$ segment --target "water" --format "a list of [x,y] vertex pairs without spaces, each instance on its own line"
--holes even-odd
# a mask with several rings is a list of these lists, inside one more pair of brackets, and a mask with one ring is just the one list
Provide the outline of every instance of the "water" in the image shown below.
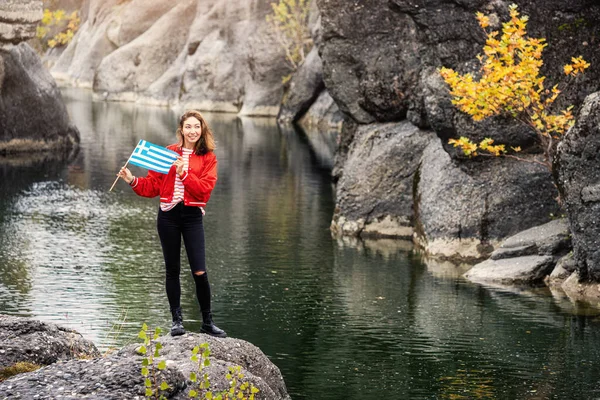
[[[293,399],[516,399],[590,399],[600,397],[600,321],[594,313],[544,290],[513,291],[479,286],[460,279],[460,267],[422,259],[407,243],[378,241],[359,244],[332,240],[328,228],[334,206],[333,189],[324,166],[329,164],[293,131],[280,131],[271,119],[237,119],[231,115],[206,115],[218,139],[219,180],[206,212],[207,262],[213,290],[215,321],[231,335],[259,346],[282,371]],[[169,314],[162,281],[163,265],[154,224],[159,200],[139,198],[121,181],[113,193],[107,193],[118,169],[140,138],[164,145],[173,142],[177,116],[165,109],[110,103],[93,103],[86,92],[71,90],[64,92],[69,110],[82,135],[81,150],[69,164],[39,158],[28,163],[4,160],[0,167],[0,303],[2,312],[56,322],[76,329],[103,350],[135,341],[142,322],[169,328]],[[190,274],[183,276],[183,306],[187,329],[199,330],[200,322]]]

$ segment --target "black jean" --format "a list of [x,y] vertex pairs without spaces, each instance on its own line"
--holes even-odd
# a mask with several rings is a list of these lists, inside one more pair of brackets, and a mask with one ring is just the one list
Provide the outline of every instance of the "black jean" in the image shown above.
[[205,254],[205,241],[202,212],[200,208],[185,206],[181,202],[172,209],[166,212],[159,209],[157,220],[157,228],[162,247],[166,270],[166,278],[165,285],[168,299],[171,310],[180,307],[181,290],[180,285],[180,261],[181,238],[183,237],[184,244],[192,273],[206,271]]

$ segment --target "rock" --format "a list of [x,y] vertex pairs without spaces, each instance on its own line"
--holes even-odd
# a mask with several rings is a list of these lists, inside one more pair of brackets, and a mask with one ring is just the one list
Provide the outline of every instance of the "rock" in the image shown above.
[[[372,0],[350,3],[344,0],[322,0],[318,2],[321,15],[322,39],[319,43],[319,50],[323,63],[323,78],[327,89],[342,111],[360,123],[396,121],[406,118],[420,127],[431,127],[445,142],[448,137],[469,133],[474,137],[489,136],[503,143],[533,145],[531,131],[511,121],[495,118],[477,124],[458,112],[451,104],[447,89],[436,70],[443,65],[463,73],[476,71],[479,64],[475,57],[482,51],[485,36],[474,17],[477,11],[492,15],[493,30],[500,27],[494,21],[503,22],[508,19],[508,3],[503,1],[468,0],[457,2],[441,0]],[[579,105],[589,90],[600,90],[600,56],[589,43],[600,34],[600,5],[586,2],[570,3],[555,1],[541,3],[531,0],[518,0],[519,12],[530,17],[526,31],[533,37],[544,37],[550,45],[544,50],[544,66],[541,72],[553,83],[567,79],[557,67],[569,62],[571,56],[581,55],[593,65],[586,73],[586,78],[569,87],[563,94],[566,99],[558,106]]]
[[546,277],[544,281],[547,286],[553,289],[560,288],[562,284],[575,270],[576,266],[574,262],[572,252],[560,258],[556,264],[550,275]]
[[562,283],[561,288],[571,301],[576,302],[581,302],[589,304],[595,307],[600,307],[600,284],[594,282],[584,281],[581,278],[578,271],[575,271]]
[[337,205],[330,228],[335,235],[368,236],[411,238],[413,233],[413,188],[415,173],[418,168],[422,151],[434,137],[432,132],[421,130],[408,122],[376,124],[358,127],[344,163],[344,169],[336,187]]
[[322,78],[322,64],[316,47],[314,47],[306,57],[304,62],[292,76],[283,98],[280,111],[278,117],[278,121],[283,122],[295,122],[306,112],[324,89],[324,84]]
[[574,253],[573,258],[577,266],[577,270],[582,281],[600,281],[600,196],[598,196],[598,186],[600,182],[600,92],[596,92],[587,98],[577,117],[575,124],[569,131],[558,147],[556,166],[559,186],[569,222],[572,235]]
[[43,8],[42,0],[3,0],[0,3],[0,46],[4,45],[8,43],[17,44],[35,37],[37,25],[41,21],[43,14]]
[[[140,372],[141,368],[142,356],[136,352],[140,345],[132,344],[101,358],[60,362],[33,372],[20,374],[0,383],[0,397],[20,399],[40,398],[93,399],[131,399],[144,398],[144,379]],[[289,399],[283,379],[279,370],[258,348],[244,341],[230,338],[218,339],[202,334],[189,333],[177,337],[165,336],[158,338],[163,347],[160,351],[160,356],[156,363],[165,359],[167,368],[158,374],[158,382],[166,381],[171,388],[164,394],[169,398],[186,400],[193,383],[189,380],[190,372],[198,371],[197,364],[191,361],[192,349],[202,343],[208,343],[211,352],[210,359],[211,364],[201,371],[209,375],[212,390],[217,392],[229,388],[229,382],[225,377],[229,367],[239,365],[244,376],[243,380],[251,383],[261,390],[256,399]]]
[[525,256],[510,259],[488,260],[478,264],[468,271],[464,276],[468,280],[479,283],[492,283],[508,285],[514,285],[525,284],[530,285],[540,283],[552,270],[555,264],[554,258],[550,256]]
[[344,121],[344,117],[334,101],[326,90],[323,90],[312,104],[306,113],[302,116],[298,122],[301,127],[306,131],[334,131],[338,134],[342,129],[342,125]]
[[557,219],[545,224],[528,229],[506,239],[497,250],[492,253],[491,258],[494,259],[506,258],[537,254],[540,255],[552,255],[571,250],[571,237],[566,219]]
[[79,133],[76,127],[71,124],[66,108],[62,100],[59,90],[51,76],[43,67],[39,58],[26,42],[9,48],[0,48],[0,153],[49,151],[57,153],[63,152],[66,159],[71,151],[77,148],[79,141]]
[[427,252],[434,255],[460,259],[481,259],[487,257],[499,245],[501,240],[518,232],[546,222],[560,210],[555,200],[556,194],[549,172],[541,166],[536,164],[506,159],[476,159],[459,162],[452,160],[444,150],[439,140],[433,140],[424,151],[419,172],[415,196],[418,233],[417,243]]
[[28,362],[40,365],[48,365],[60,361],[82,358],[98,357],[99,353],[94,344],[84,338],[76,331],[53,324],[30,319],[4,315],[0,315],[0,368],[5,368],[13,365],[18,362]]

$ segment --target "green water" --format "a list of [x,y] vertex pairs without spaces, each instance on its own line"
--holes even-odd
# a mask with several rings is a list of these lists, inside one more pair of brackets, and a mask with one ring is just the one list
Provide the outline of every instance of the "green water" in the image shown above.
[[[563,298],[543,290],[515,291],[482,287],[460,279],[460,267],[424,260],[405,243],[391,242],[350,243],[332,239],[328,229],[334,206],[334,194],[321,149],[311,150],[307,140],[290,131],[281,131],[272,120],[206,114],[218,140],[219,180],[208,206],[205,220],[208,270],[213,290],[213,308],[217,324],[233,336],[257,344],[281,370],[292,399],[591,399],[600,397],[600,319]],[[75,328],[103,349],[133,342],[142,323],[169,327],[168,305],[163,290],[163,264],[154,224],[159,200],[139,198],[121,181],[113,193],[107,193],[117,171],[140,138],[164,145],[173,142],[177,115],[166,109],[109,103],[93,103],[87,93],[73,90],[64,92],[70,114],[82,135],[81,150],[69,164],[40,160],[28,162],[4,161],[0,166],[0,308],[3,313],[39,318]],[[187,329],[199,330],[199,317],[190,274],[185,268],[182,298]]]

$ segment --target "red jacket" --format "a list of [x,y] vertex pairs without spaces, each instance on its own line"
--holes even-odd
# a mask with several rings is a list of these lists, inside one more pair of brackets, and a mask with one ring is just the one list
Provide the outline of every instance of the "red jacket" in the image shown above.
[[[203,155],[197,155],[193,153],[190,155],[188,171],[184,171],[181,179],[184,186],[184,205],[189,206],[197,206],[204,207],[208,201],[217,180],[217,160],[214,152],[209,152]],[[172,202],[176,173],[176,169],[173,165],[166,175],[150,170],[145,178],[135,178],[130,184],[136,194],[145,197],[155,197],[160,195],[160,201],[166,203]],[[182,156],[182,148],[176,144],[167,146],[167,148],[176,152]]]

